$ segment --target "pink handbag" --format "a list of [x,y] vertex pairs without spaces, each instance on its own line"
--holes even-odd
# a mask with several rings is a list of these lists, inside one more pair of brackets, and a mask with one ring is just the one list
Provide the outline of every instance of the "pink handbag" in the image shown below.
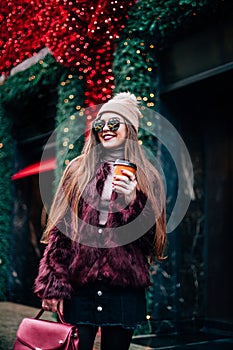
[[58,317],[60,322],[55,322],[44,320],[39,319],[45,310],[41,309],[35,318],[24,318],[21,322],[19,326],[17,331],[16,340],[14,344],[14,350],[24,350],[28,349],[35,350],[78,350],[79,339],[78,334],[78,328],[73,325],[65,323],[64,319],[58,310]]

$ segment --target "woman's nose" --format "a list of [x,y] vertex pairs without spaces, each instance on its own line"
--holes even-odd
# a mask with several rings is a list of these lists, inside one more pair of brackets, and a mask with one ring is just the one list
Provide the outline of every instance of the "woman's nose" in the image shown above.
[[105,124],[103,128],[103,130],[109,130],[109,128],[107,122],[105,122]]

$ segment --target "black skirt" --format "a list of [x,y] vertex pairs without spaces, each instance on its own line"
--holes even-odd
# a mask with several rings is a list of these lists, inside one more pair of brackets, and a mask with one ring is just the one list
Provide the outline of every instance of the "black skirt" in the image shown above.
[[97,281],[96,283],[85,285],[73,294],[70,300],[66,300],[64,306],[64,317],[66,322],[77,325],[82,324],[87,325],[91,325],[99,327],[106,326],[114,326],[118,325],[128,329],[133,329],[138,325],[146,321],[146,306],[145,289],[114,287],[102,281]]

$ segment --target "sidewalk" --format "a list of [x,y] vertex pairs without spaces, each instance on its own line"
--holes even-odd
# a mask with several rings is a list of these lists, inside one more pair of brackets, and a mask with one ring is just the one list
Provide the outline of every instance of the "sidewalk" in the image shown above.
[[233,337],[225,336],[212,333],[208,333],[200,332],[201,333],[186,334],[182,335],[172,334],[161,336],[163,335],[158,336],[154,335],[142,336],[134,338],[130,348],[130,350],[166,350],[170,349],[175,350],[233,350]]
[[[226,335],[220,335],[215,332],[210,333],[198,332],[200,333],[182,335],[174,334],[162,335],[158,336],[154,335],[147,335],[134,337],[129,350],[166,350],[170,349],[179,350],[233,350],[233,337]],[[16,335],[17,328],[24,317],[33,317],[38,313],[39,309],[27,306],[9,302],[0,302],[0,350],[12,350]],[[100,350],[99,342],[100,340],[100,335],[98,332],[93,350]],[[49,312],[43,314],[43,318],[45,319],[54,321],[53,314]]]
[[[17,329],[21,321],[25,317],[34,317],[38,313],[39,309],[19,304],[8,302],[0,302],[0,350],[12,350],[13,346],[16,336]],[[45,312],[43,315],[43,319],[54,321],[53,314],[50,312]],[[99,334],[97,336],[93,350],[99,350]]]

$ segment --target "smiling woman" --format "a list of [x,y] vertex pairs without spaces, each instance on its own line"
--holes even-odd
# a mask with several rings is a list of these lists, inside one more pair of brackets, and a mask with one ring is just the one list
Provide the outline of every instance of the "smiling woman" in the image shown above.
[[[138,128],[141,115],[136,97],[130,93],[120,93],[101,107],[86,141],[81,155],[73,159],[66,168],[62,177],[53,202],[42,242],[48,243],[41,261],[38,276],[35,283],[35,291],[42,300],[42,308],[56,312],[58,306],[67,322],[78,325],[80,339],[79,350],[92,350],[97,328],[101,326],[101,350],[128,350],[135,327],[146,321],[146,306],[145,291],[150,285],[149,261],[155,258],[162,260],[166,242],[165,215],[165,195],[162,181],[157,170],[146,158],[138,141]],[[114,163],[118,158],[127,160],[136,165],[136,174],[126,169],[122,169],[120,174],[114,174]]]

